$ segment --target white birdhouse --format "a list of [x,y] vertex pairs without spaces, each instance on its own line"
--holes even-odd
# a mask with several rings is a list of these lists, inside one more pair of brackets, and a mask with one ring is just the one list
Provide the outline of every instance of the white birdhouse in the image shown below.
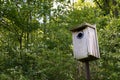
[[91,25],[87,23],[86,23],[84,24],[83,24],[74,29],[70,30],[72,31],[73,39],[73,48],[74,58],[78,59],[76,60],[85,61],[89,61],[94,60],[100,58],[99,49],[97,36],[96,25]]

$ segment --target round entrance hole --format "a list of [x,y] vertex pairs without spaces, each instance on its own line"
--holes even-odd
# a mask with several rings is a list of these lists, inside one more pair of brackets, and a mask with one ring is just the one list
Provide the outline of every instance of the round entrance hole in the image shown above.
[[81,39],[84,35],[84,33],[83,32],[79,32],[77,36],[78,39]]

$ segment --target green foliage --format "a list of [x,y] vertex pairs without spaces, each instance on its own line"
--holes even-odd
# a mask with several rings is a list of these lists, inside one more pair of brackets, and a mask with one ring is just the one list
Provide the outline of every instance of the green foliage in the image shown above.
[[120,78],[119,75],[120,74],[119,71],[120,66],[119,59],[120,58],[119,53],[120,53],[119,48],[120,43],[119,40],[120,42],[119,27],[120,25],[119,24],[120,20],[116,19],[115,20],[114,18],[110,20],[109,24],[104,27],[104,28],[99,30],[99,31],[100,47],[102,59],[101,58],[100,63],[101,61],[100,70],[101,68],[100,73],[105,75],[107,76],[102,76],[102,78],[103,80],[108,79],[112,80],[113,79],[118,80]]
[[[120,79],[120,54],[119,56],[120,50],[120,18],[115,16],[119,16],[120,15],[113,14],[113,9],[119,9],[118,4],[119,6],[119,0],[116,6],[110,2],[109,1],[109,5],[113,5],[109,8],[111,9],[104,8],[106,3],[101,1],[103,0],[98,0],[101,2],[99,2],[103,8],[99,10],[98,3],[96,2],[91,2],[93,3],[88,2],[84,2],[84,0],[82,0],[71,5],[69,0],[63,1],[65,0],[56,0],[56,4],[59,6],[53,7],[54,1],[52,0],[51,1],[47,0],[35,0],[37,1],[31,0],[18,0],[20,1],[9,0],[7,1],[4,0],[0,1],[0,80],[85,80],[85,72],[83,63],[81,63],[73,59],[72,44],[72,40],[71,33],[69,30],[75,26],[80,24],[84,22],[86,22],[97,25],[98,36],[99,40],[99,44],[101,57],[100,59],[96,61],[90,62],[91,76],[92,80],[116,80]],[[111,11],[108,14],[107,11]]]

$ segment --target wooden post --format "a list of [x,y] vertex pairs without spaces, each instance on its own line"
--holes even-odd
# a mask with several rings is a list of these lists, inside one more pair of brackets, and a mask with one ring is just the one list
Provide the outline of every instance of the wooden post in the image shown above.
[[85,62],[86,75],[86,80],[90,80],[90,72],[89,65],[89,61]]

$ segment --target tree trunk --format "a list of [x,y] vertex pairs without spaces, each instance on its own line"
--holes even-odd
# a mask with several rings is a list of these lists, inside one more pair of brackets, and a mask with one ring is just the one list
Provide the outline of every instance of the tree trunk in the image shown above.
[[118,8],[116,7],[117,3],[116,0],[112,0],[113,7],[112,12],[114,17],[117,18],[118,18],[119,12],[118,13]]
[[103,10],[104,9],[105,9],[105,13],[106,15],[111,13],[110,12],[109,0],[105,0],[103,4],[104,4]]

